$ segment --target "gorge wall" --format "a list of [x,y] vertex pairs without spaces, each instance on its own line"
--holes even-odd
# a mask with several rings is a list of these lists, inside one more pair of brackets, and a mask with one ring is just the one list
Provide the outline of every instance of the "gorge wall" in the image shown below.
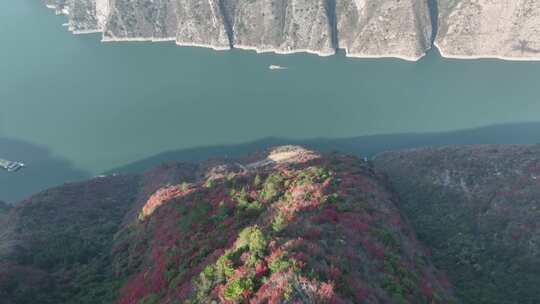
[[492,57],[496,58],[529,60],[540,59],[540,3],[530,0],[507,1],[473,0],[295,0],[121,0],[45,0],[47,6],[57,12],[68,16],[67,28],[75,34],[103,32],[103,41],[175,41],[178,45],[199,46],[222,50],[234,48],[281,53],[307,52],[325,56],[334,54],[337,49],[344,49],[348,57],[394,57],[410,60],[418,60],[431,48],[433,40],[444,57],[465,58]]

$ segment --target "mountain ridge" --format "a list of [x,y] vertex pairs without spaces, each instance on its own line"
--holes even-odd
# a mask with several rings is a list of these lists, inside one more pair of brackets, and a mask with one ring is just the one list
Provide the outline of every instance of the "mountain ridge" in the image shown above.
[[455,283],[459,297],[466,303],[537,303],[540,299],[540,294],[536,288],[540,281],[540,265],[538,259],[540,252],[539,232],[540,206],[540,145],[476,145],[472,146],[452,146],[437,148],[424,148],[382,153],[373,160],[376,168],[387,175],[391,184],[401,197],[401,209],[418,232],[421,240],[433,250],[434,265],[448,273],[451,281]]
[[166,164],[141,175],[115,175],[67,185],[42,192],[20,203],[10,211],[11,228],[8,234],[0,234],[0,242],[11,247],[0,252],[0,293],[7,303],[146,303],[209,303],[213,301],[224,303],[281,303],[299,301],[307,303],[354,303],[360,301],[371,303],[405,302],[410,303],[449,303],[454,301],[452,287],[441,273],[432,266],[426,250],[416,239],[406,220],[401,218],[393,195],[379,179],[369,164],[355,157],[337,154],[324,155],[298,147],[284,146],[239,159],[216,159],[194,164]]
[[195,163],[167,163],[141,174],[107,176],[54,188],[37,194],[11,208],[0,231],[0,295],[9,303],[210,303],[285,303],[297,301],[304,303],[536,303],[540,248],[538,219],[540,215],[540,145],[471,145],[413,149],[380,153],[371,161],[339,153],[322,154],[296,146],[272,148],[240,158],[217,158]]

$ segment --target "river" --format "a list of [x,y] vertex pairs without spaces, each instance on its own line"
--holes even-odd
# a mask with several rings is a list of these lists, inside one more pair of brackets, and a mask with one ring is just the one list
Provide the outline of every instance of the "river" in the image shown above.
[[[540,63],[491,60],[452,60],[441,58],[436,49],[416,63],[393,59],[348,59],[341,54],[324,58],[305,54],[289,55],[257,54],[247,51],[219,52],[200,48],[178,47],[170,43],[101,43],[98,35],[73,36],[60,25],[66,20],[48,10],[37,0],[4,0],[0,6],[0,34],[2,38],[0,53],[0,158],[27,162],[28,168],[16,174],[0,173],[0,200],[16,201],[40,189],[68,181],[85,178],[132,164],[167,151],[200,151],[201,147],[241,145],[270,137],[285,138],[291,142],[320,138],[335,140],[385,134],[450,132],[487,126],[540,121]],[[521,142],[537,142],[535,133]],[[269,70],[270,65],[284,66],[287,70]],[[512,142],[515,134],[500,140]]]

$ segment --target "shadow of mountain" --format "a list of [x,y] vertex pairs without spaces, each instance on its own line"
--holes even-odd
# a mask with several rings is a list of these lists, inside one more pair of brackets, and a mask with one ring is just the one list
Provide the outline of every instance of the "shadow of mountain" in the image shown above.
[[326,152],[338,151],[365,157],[371,157],[378,153],[385,151],[430,146],[438,146],[464,144],[533,144],[540,143],[540,122],[528,123],[497,125],[473,129],[435,133],[410,133],[366,136],[336,139],[320,138],[301,140],[278,138],[267,138],[247,143],[223,146],[212,146],[178,150],[165,152],[110,171],[107,173],[130,173],[139,172],[158,165],[164,162],[178,161],[193,162],[215,157],[235,157],[274,146],[288,144],[296,144]]
[[0,170],[0,200],[8,202],[16,202],[36,192],[70,181],[83,180],[89,178],[90,174],[81,170],[74,168],[69,162],[54,155],[47,149],[30,143],[14,139],[0,138],[0,158],[16,161],[23,161],[27,166],[18,172],[10,173],[4,170]]
[[[465,130],[437,133],[414,133],[365,136],[337,139],[319,138],[300,140],[281,138],[267,138],[251,142],[233,145],[200,147],[166,152],[111,170],[106,173],[133,173],[143,171],[165,162],[177,161],[194,162],[217,157],[236,157],[278,145],[295,144],[326,152],[339,151],[360,156],[371,157],[378,153],[385,151],[428,146],[437,146],[461,144],[531,144],[540,143],[540,122],[515,124],[498,125]],[[15,202],[39,191],[71,181],[83,180],[93,177],[91,173],[75,168],[66,160],[53,155],[48,149],[18,140],[0,138],[0,158],[25,162],[28,166],[17,173],[9,173],[0,169],[0,201]]]

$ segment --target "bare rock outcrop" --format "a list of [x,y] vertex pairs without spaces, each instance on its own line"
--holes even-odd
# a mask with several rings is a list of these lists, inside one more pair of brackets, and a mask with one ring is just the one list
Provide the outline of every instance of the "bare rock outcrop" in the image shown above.
[[220,50],[226,50],[231,48],[231,44],[227,27],[227,22],[223,13],[223,3],[219,0],[212,0],[196,2],[191,0],[180,0],[177,10],[178,25],[176,35],[176,43],[179,45],[196,46],[207,47]]
[[332,44],[332,31],[329,18],[329,13],[326,0],[281,0],[259,1],[230,0],[228,6],[232,21],[232,28],[234,44],[237,48],[252,49],[262,52],[273,51],[279,53],[307,52],[316,53],[320,55],[331,55],[336,52]]
[[444,57],[465,58],[486,58],[484,57],[516,60],[540,60],[540,2],[533,0],[500,1],[486,0],[466,0],[454,1],[442,0],[439,4],[439,31],[436,43]]
[[432,32],[428,1],[407,0],[397,1],[386,1],[372,0],[368,1],[354,0],[336,0],[336,12],[339,47],[345,49],[348,56],[353,57],[397,57],[410,60],[416,60],[424,56],[426,51],[430,48],[430,39]]
[[370,0],[365,1],[349,0],[209,0],[200,1],[186,0],[45,0],[47,6],[68,17],[68,29],[75,33],[103,32],[103,41],[174,41],[179,45],[208,47],[220,50],[233,48],[250,49],[259,52],[273,52],[283,54],[302,52],[314,53],[322,56],[333,55],[338,47],[344,48],[350,57],[397,57],[409,60],[418,60],[430,47],[431,26],[427,0],[418,1]]
[[[515,60],[540,60],[540,2],[533,0],[499,1],[487,0],[244,0],[44,0],[46,5],[57,13],[68,15],[68,29],[77,34],[97,32],[103,32],[103,41],[174,41],[179,45],[207,47],[219,50],[236,48],[284,54],[300,52],[313,53],[324,56],[335,54],[337,49],[344,49],[347,56],[367,58],[394,57],[409,60],[419,60],[431,48],[433,38],[443,56],[457,58],[497,58]],[[438,19],[438,29],[432,27]]]

